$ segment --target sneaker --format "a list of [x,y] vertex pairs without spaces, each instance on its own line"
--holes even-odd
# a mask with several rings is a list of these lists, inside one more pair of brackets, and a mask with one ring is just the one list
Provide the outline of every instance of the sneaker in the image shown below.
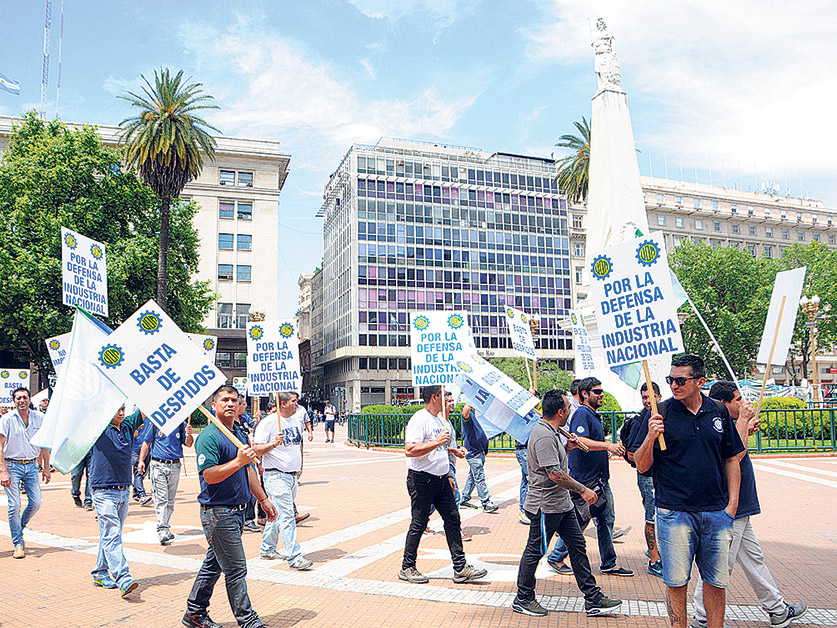
[[793,605],[786,604],[785,612],[781,614],[770,614],[771,628],[784,628],[790,624],[792,620],[801,618],[807,611],[808,607],[806,603],[800,601],[800,603]]
[[92,511],[95,509],[91,500],[85,500],[83,503],[84,510],[87,511]]
[[662,579],[663,578],[662,561],[658,561],[656,562],[649,562],[648,564],[647,573]]
[[561,562],[547,560],[547,563],[550,568],[557,573],[563,575],[573,575],[573,571],[571,567]]
[[526,525],[530,525],[531,523],[530,519],[527,517],[524,511],[519,509],[518,514],[518,519],[520,523]]
[[139,585],[137,581],[132,578],[130,578],[124,585],[120,586],[120,589],[123,597],[128,595],[137,589]]
[[612,540],[615,540],[625,535],[631,530],[631,525],[627,528],[623,529],[614,527],[612,534]]
[[73,495],[73,501],[76,507],[83,508],[83,503],[79,495]]
[[165,546],[170,545],[173,540],[174,540],[175,536],[169,532],[166,532],[160,539],[160,544]]
[[473,538],[471,534],[463,531],[461,533],[461,537],[463,542],[469,542],[473,540]]
[[196,614],[190,615],[187,611],[182,620],[182,625],[192,628],[223,628],[222,625],[213,621],[206,615],[200,615]]
[[305,571],[310,570],[313,565],[312,561],[303,557],[301,557],[298,561],[289,565],[291,569],[301,571]]
[[467,500],[463,500],[460,504],[460,507],[463,507],[476,509],[479,507],[472,503],[471,503],[469,499],[465,499]]
[[25,557],[25,551],[23,546],[15,546],[13,556],[16,559],[21,559]]
[[[693,618],[691,624],[690,623],[691,628],[707,628],[707,624],[706,621],[701,621],[697,618]],[[728,624],[724,623],[723,628],[735,628]]]
[[644,550],[646,551],[644,552],[646,556],[646,557],[650,559],[650,552],[648,550]]
[[93,581],[94,586],[108,589],[112,589],[119,588],[117,584],[113,579],[108,576],[106,576],[99,578],[94,578]]
[[257,525],[255,521],[251,520],[244,523],[243,530],[249,532],[261,533],[262,529]]
[[144,495],[146,496],[141,497],[139,501],[140,504],[144,506],[145,505],[149,503],[152,499],[152,497],[148,495]]
[[414,567],[400,570],[398,574],[398,579],[417,584],[424,584],[429,582],[428,578],[422,574]]
[[609,614],[615,611],[622,604],[622,600],[616,599],[611,599],[603,595],[593,601],[585,600],[585,610],[588,616],[596,616]]
[[634,572],[632,570],[616,566],[600,570],[602,574],[621,576],[628,577],[634,576]]
[[304,521],[310,517],[310,513],[301,513],[303,514],[299,514],[295,515],[295,522],[298,524]]
[[534,599],[529,601],[522,601],[516,596],[513,601],[512,606],[513,611],[519,613],[532,616],[546,616],[549,612]]
[[270,551],[260,553],[260,558],[264,560],[283,560],[287,557],[280,553],[275,550],[268,550]]
[[495,512],[499,509],[497,505],[493,504],[492,502],[488,502],[488,503],[483,505],[483,510],[487,513],[491,513]]
[[470,565],[466,565],[462,570],[458,571],[454,570],[453,583],[465,583],[480,579],[486,576],[488,572],[484,569],[477,569]]

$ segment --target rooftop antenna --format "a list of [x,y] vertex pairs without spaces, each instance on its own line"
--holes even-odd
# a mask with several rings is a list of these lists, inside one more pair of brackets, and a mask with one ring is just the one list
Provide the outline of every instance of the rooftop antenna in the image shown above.
[[45,119],[45,102],[49,76],[49,61],[50,49],[51,27],[51,13],[52,5],[51,0],[45,0],[45,11],[44,34],[43,52],[42,73],[42,80],[40,98],[40,109],[39,113],[41,119]]
[[58,55],[58,67],[57,88],[56,103],[55,118],[58,119],[59,115],[60,92],[61,82],[62,57],[63,39],[64,6],[64,0],[61,0],[60,13],[59,48]]

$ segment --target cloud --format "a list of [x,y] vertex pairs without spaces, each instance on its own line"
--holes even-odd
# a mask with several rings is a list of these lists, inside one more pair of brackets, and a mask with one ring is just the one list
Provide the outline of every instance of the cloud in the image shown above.
[[442,22],[449,23],[455,20],[461,13],[464,5],[474,4],[466,0],[349,0],[362,14],[374,19],[395,21],[406,15],[419,12],[428,13],[436,19]]
[[[544,26],[529,32],[529,56],[532,61],[587,65],[590,69],[590,91],[595,89],[590,21],[594,30],[596,17],[603,16],[616,40],[616,51],[622,66],[623,84],[636,111],[643,109],[644,124],[634,124],[639,146],[696,156],[700,163],[741,162],[745,170],[755,166],[760,172],[795,176],[798,170],[813,174],[837,171],[837,154],[833,149],[837,128],[832,104],[837,93],[831,65],[837,54],[837,12],[833,4],[822,0],[802,3],[709,0],[699,3],[673,3],[661,0],[648,0],[640,5],[609,0],[597,3],[597,14],[590,15],[589,3],[578,0],[552,0],[548,5],[549,18]],[[644,112],[653,107],[657,118]]]

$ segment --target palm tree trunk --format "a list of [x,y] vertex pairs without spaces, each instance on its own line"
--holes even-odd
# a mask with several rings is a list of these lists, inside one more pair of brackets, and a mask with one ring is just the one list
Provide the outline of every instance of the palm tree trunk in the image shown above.
[[171,199],[167,197],[162,199],[160,231],[159,238],[159,248],[157,280],[156,301],[159,306],[165,311],[167,310],[167,273],[169,241],[170,211],[170,205]]

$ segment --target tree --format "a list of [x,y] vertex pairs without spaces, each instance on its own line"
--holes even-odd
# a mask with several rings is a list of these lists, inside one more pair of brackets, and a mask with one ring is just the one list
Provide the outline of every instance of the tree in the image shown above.
[[556,146],[569,149],[574,153],[555,162],[558,169],[557,179],[560,190],[566,193],[570,201],[578,202],[586,200],[589,186],[589,164],[591,131],[590,126],[586,118],[582,117],[582,122],[573,122],[580,135],[565,134],[561,136]]
[[[3,298],[0,302],[0,350],[10,350],[20,361],[36,363],[43,374],[53,371],[43,340],[71,329],[73,309],[62,304],[60,229],[62,225],[106,244],[108,270],[109,325],[116,326],[154,295],[160,214],[158,198],[131,172],[122,172],[120,152],[104,146],[94,127],[86,126],[72,130],[59,121],[39,121],[35,112],[29,112],[12,132],[9,147],[0,164],[0,274],[3,278]],[[200,324],[215,298],[209,282],[192,282],[190,276],[198,270],[198,237],[190,222],[197,208],[191,204],[177,204],[172,213],[172,232],[178,245],[170,252],[173,283],[169,313],[184,331],[201,331]]]
[[[767,258],[755,259],[746,251],[730,247],[711,248],[704,244],[684,241],[669,256],[670,265],[714,335],[737,375],[748,373],[757,354],[776,271],[775,261]],[[714,351],[712,343],[696,316],[690,315],[681,327],[686,351],[701,355],[706,363],[708,376],[729,379],[729,374],[719,354]],[[691,307],[687,304],[681,307],[681,312],[691,315]]]
[[208,131],[219,131],[193,113],[205,109],[218,109],[216,105],[207,103],[214,98],[202,92],[200,83],[185,84],[182,71],[171,77],[169,68],[155,71],[155,82],[154,86],[144,77],[143,95],[132,92],[120,97],[141,109],[141,113],[120,123],[123,130],[119,143],[127,144],[127,164],[137,168],[142,178],[162,201],[160,225],[156,301],[164,310],[168,310],[168,259],[170,236],[170,210],[172,200],[178,198],[187,183],[198,176],[203,166],[201,150],[210,160],[214,160],[216,142]]
[[[548,362],[538,362],[538,391],[542,395],[549,390],[555,389],[568,390],[573,378],[571,374],[558,368],[557,364]],[[526,370],[526,358],[520,357],[510,358],[493,358],[488,361],[494,366],[528,390],[530,385]],[[530,362],[529,368],[531,373],[532,366]]]

